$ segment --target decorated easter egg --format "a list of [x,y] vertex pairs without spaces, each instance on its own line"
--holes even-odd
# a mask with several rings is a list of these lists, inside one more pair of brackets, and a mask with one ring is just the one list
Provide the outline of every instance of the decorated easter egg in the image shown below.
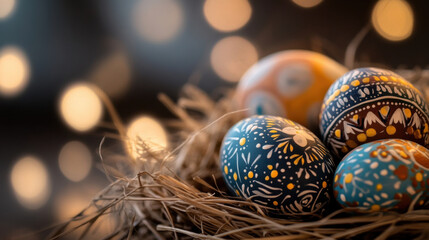
[[363,144],[349,153],[340,163],[335,173],[334,186],[334,195],[337,201],[345,208],[353,208],[364,211],[384,211],[389,210],[400,211],[406,211],[412,202],[416,202],[414,206],[420,207],[429,203],[429,150],[418,144],[410,141],[397,139],[385,139]]
[[376,68],[359,68],[346,73],[331,86],[325,97],[321,112],[320,126],[322,138],[338,161],[355,147],[368,142],[381,139],[398,138],[413,141],[428,148],[429,144],[429,111],[428,106],[421,94],[414,86],[398,75],[390,71]]
[[313,131],[318,133],[318,117],[320,112],[320,108],[325,94],[332,83],[338,78],[348,71],[347,69],[333,60],[321,54],[314,52],[302,50],[287,50],[270,55],[264,58],[249,69],[241,79],[237,88],[236,94],[236,98],[239,108],[248,109],[247,115],[251,116],[256,114],[260,115],[264,114],[285,117],[302,125]]
[[334,164],[331,155],[321,141],[309,130],[297,123],[280,117],[262,115],[247,118],[239,122],[230,129],[224,138],[220,152],[221,166],[224,178],[230,190],[236,195],[272,209],[271,213],[275,215],[285,215],[289,214],[298,215],[322,214],[330,199],[331,180],[334,172]]

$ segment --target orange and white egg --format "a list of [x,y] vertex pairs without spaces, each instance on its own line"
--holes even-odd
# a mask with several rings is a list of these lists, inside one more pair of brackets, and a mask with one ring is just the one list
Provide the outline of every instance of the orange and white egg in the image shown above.
[[243,76],[237,88],[235,99],[240,109],[247,109],[247,115],[272,115],[286,117],[307,127],[314,132],[318,132],[318,117],[323,99],[325,94],[333,82],[348,71],[345,67],[324,55],[315,52],[303,50],[286,50],[267,56],[251,67]]

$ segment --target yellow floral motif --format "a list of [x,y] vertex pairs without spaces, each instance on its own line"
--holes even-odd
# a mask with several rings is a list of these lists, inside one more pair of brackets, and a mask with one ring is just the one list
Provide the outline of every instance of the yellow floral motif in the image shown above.
[[[307,162],[311,162],[319,160],[328,154],[327,149],[320,143],[316,139],[311,133],[287,119],[274,117],[265,117],[267,129],[270,137],[277,142],[277,145],[270,145],[265,149],[272,149],[269,151],[280,151],[284,154],[290,153],[290,160],[296,165],[300,164],[303,165]],[[266,166],[271,170],[270,166]],[[271,175],[271,179],[275,177]],[[295,149],[299,147],[299,150]],[[282,128],[283,126],[287,127]]]

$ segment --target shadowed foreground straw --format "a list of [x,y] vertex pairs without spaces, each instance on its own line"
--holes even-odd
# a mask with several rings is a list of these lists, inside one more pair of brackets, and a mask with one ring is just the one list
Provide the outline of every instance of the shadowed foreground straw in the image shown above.
[[[52,232],[51,239],[58,239],[78,231],[81,238],[91,239],[97,231],[97,227],[107,218],[115,219],[115,226],[110,232],[98,238],[111,239],[234,239],[328,239],[355,238],[381,239],[407,237],[419,237],[423,239],[429,238],[429,210],[411,210],[405,214],[393,213],[350,214],[344,210],[338,210],[323,218],[303,221],[273,218],[266,215],[267,209],[249,201],[227,196],[218,164],[218,152],[221,141],[227,130],[241,118],[241,112],[233,112],[230,93],[216,103],[195,87],[186,86],[182,97],[177,105],[164,95],[159,96],[161,100],[179,119],[166,122],[170,127],[174,150],[168,151],[151,152],[144,143],[140,141],[140,148],[144,150],[138,161],[126,160],[125,156],[122,163],[103,161],[106,174],[116,180],[97,195],[89,206],[76,216],[60,226]],[[127,173],[119,171],[118,164],[128,165],[131,170]]]

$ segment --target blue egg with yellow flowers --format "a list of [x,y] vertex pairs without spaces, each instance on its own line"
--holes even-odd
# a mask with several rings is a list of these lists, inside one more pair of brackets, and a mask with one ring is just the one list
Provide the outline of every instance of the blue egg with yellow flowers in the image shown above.
[[310,131],[299,124],[285,118],[266,115],[245,118],[233,126],[224,137],[220,152],[220,157],[222,172],[229,189],[237,196],[250,200],[256,203],[269,208],[269,213],[276,215],[318,215],[323,214],[330,200],[331,181],[335,168],[332,156],[320,140]]

